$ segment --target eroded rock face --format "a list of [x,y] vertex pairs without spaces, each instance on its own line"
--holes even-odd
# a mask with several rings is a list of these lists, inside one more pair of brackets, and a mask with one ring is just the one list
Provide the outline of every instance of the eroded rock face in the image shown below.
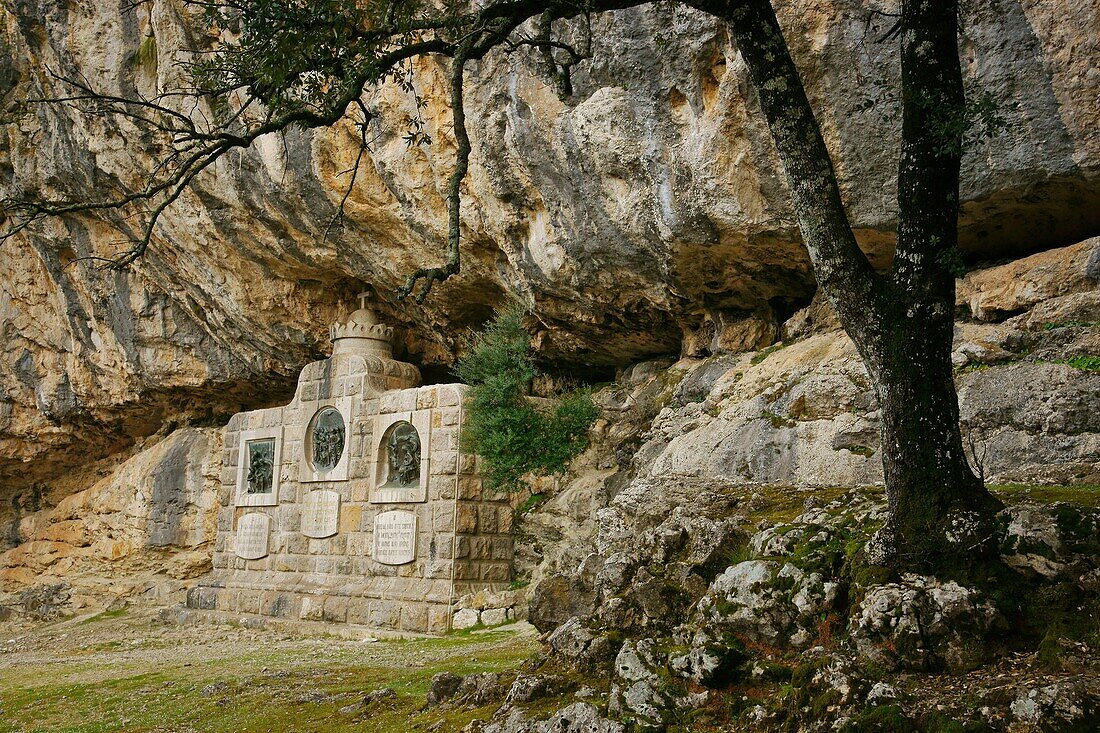
[[[0,593],[65,581],[73,584],[73,602],[104,605],[114,598],[147,592],[146,576],[157,576],[168,586],[184,587],[187,581],[209,571],[214,538],[221,465],[221,431],[206,429],[182,428],[116,467],[93,466],[91,485],[64,498],[54,507],[43,508],[20,517],[18,526],[8,528],[15,547],[0,554]],[[96,472],[108,474],[96,482]]]
[[[553,359],[620,365],[650,354],[760,347],[790,309],[808,300],[814,289],[776,159],[738,54],[720,25],[695,12],[661,6],[610,13],[594,19],[594,60],[577,68],[574,98],[559,100],[533,61],[521,53],[494,56],[470,69],[469,110],[475,151],[464,195],[464,271],[424,306],[392,306],[392,291],[415,266],[439,262],[445,225],[444,188],[453,149],[441,67],[429,60],[414,65],[432,146],[407,150],[402,138],[414,101],[391,85],[370,96],[377,115],[372,148],[348,197],[344,224],[328,230],[355,158],[358,136],[352,124],[264,141],[208,171],[164,216],[152,249],[131,274],[102,271],[84,257],[112,255],[134,222],[86,217],[44,224],[0,249],[0,320],[8,337],[0,354],[0,482],[29,485],[88,456],[111,453],[176,417],[199,423],[284,395],[297,368],[324,349],[324,329],[365,281],[379,287],[388,319],[414,329],[405,346],[424,362],[446,362],[463,327],[479,323],[507,289],[533,303],[541,350]],[[1008,123],[996,138],[976,144],[964,161],[962,238],[972,255],[1001,257],[1080,239],[1098,226],[1098,168],[1096,40],[1082,30],[1097,25],[1095,2],[969,3],[962,46],[970,86],[992,96]],[[184,84],[180,63],[208,42],[187,10],[164,0],[136,5],[4,2],[0,83],[5,119],[0,187],[5,195],[89,196],[140,186],[157,144],[126,120],[87,115],[59,106],[24,108],[20,100],[53,94],[45,69],[81,75],[102,92],[151,97]],[[896,112],[890,93],[867,80],[896,78],[897,45],[875,42],[891,19],[824,0],[803,0],[781,6],[780,15],[828,139],[859,238],[881,263],[888,254],[895,214]]]
[[[882,717],[878,707],[895,706],[888,730],[917,730],[905,722],[924,702],[912,694],[930,679],[913,673],[952,672],[936,681],[949,686],[971,670],[978,706],[968,696],[966,716],[1000,721],[990,729],[1002,730],[1011,701],[1010,730],[1072,730],[1095,714],[1094,674],[1039,676],[1027,687],[1011,691],[1012,663],[985,667],[1005,653],[1020,611],[1003,593],[1014,584],[1008,577],[961,582],[908,573],[898,574],[875,564],[866,546],[887,515],[882,493],[856,489],[824,498],[820,490],[797,494],[803,510],[788,520],[773,523],[766,517],[787,499],[773,486],[764,504],[742,490],[723,500],[716,493],[700,493],[689,506],[666,498],[669,486],[644,483],[626,488],[601,515],[596,557],[588,560],[586,573],[598,564],[595,607],[590,614],[571,617],[546,636],[548,646],[540,662],[558,670],[564,664],[611,685],[592,701],[619,721],[642,730],[670,730],[703,707],[712,710],[731,699],[746,702],[741,690],[780,687],[781,704],[746,712],[759,730],[843,730],[845,719]],[[1028,590],[1043,598],[1065,598],[1060,608],[1075,608],[1082,619],[1091,619],[1095,603],[1088,568],[1094,568],[1098,512],[1064,505],[1019,504],[1003,511],[998,537],[1004,560],[1035,581],[1034,571],[1012,556],[1028,550],[1051,555],[1066,571],[1040,577]],[[725,567],[713,573],[697,547],[713,545],[710,514],[721,514],[736,528],[759,527],[725,555]],[[678,591],[663,608],[647,608],[644,589],[655,583]],[[499,731],[530,720],[506,707],[493,717]],[[670,502],[679,506],[659,520]],[[1039,612],[1055,614],[1053,605]]]
[[[684,573],[680,581],[695,586],[725,568],[714,566],[741,531],[731,519],[760,486],[833,487],[882,482],[878,411],[871,382],[850,340],[839,332],[828,308],[817,301],[782,324],[788,341],[756,352],[638,363],[622,373],[616,384],[594,395],[605,416],[594,426],[593,448],[572,464],[576,475],[558,487],[544,486],[545,501],[519,524],[524,552],[517,556],[517,569],[537,587],[549,576],[559,576],[546,590],[570,588],[582,578],[595,579],[582,588],[616,592],[627,584],[639,565],[633,551],[640,546]],[[1013,263],[988,270],[997,276],[971,277],[970,294],[979,298],[1009,279],[1071,284],[1042,289],[1043,298],[1002,323],[959,321],[952,355],[957,371],[964,445],[974,466],[990,484],[1096,484],[1100,479],[1100,430],[1094,405],[1100,403],[1100,372],[1087,368],[1089,356],[1100,353],[1100,288],[1092,275],[1080,276],[1082,265],[1100,257],[1096,239],[1029,258],[1027,269]],[[770,557],[795,539],[764,533],[755,552]],[[661,584],[649,582],[643,595],[653,609],[663,604]],[[554,617],[558,624],[582,609],[565,606]],[[702,579],[684,558],[710,569]],[[593,570],[589,556],[595,551],[603,566]]]

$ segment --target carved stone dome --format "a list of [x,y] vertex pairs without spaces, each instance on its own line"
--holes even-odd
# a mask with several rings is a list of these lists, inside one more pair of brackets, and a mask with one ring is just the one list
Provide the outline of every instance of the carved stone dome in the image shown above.
[[347,353],[370,354],[389,358],[392,354],[393,328],[381,323],[377,315],[368,305],[369,293],[360,294],[361,307],[350,315],[347,321],[333,323],[330,327],[330,337],[334,344],[333,355]]

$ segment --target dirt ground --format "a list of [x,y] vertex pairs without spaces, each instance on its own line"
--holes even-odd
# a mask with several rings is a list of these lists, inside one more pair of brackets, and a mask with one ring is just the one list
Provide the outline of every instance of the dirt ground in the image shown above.
[[[184,626],[162,621],[154,610],[122,610],[40,626],[0,623],[0,733],[138,731],[181,733],[192,731],[334,731],[459,731],[474,717],[486,718],[491,710],[423,710],[429,681],[436,672],[499,672],[505,678],[536,650],[537,642],[531,627],[454,635],[440,639],[357,641],[329,637],[306,638],[286,633],[215,624]],[[364,694],[389,686],[397,697],[363,706]]]

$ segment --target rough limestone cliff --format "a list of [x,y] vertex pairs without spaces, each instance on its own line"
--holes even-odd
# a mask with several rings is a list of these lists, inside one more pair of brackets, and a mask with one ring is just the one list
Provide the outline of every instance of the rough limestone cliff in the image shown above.
[[[721,524],[754,497],[771,492],[803,498],[882,482],[877,408],[863,365],[828,309],[816,302],[781,324],[783,341],[756,351],[636,363],[595,395],[603,415],[593,431],[593,447],[574,462],[566,478],[547,482],[518,527],[516,572],[529,591],[506,601],[522,610],[534,598],[533,612],[543,627],[563,623],[592,603],[591,591],[576,590],[597,557],[602,561],[666,519],[705,516]],[[1100,477],[1100,375],[1094,362],[1100,343],[1100,237],[966,275],[959,283],[959,322],[954,350],[964,427],[970,457],[992,484],[1099,485]],[[54,494],[19,493],[2,526],[12,548],[0,554],[0,606],[38,604],[43,588],[66,588],[65,612],[125,600],[161,603],[178,599],[191,580],[210,568],[223,452],[220,430],[179,427],[165,437],[152,436],[129,455],[103,459],[54,483]],[[478,622],[479,598],[459,600],[460,612]]]
[[[619,493],[636,497],[637,516],[618,520],[619,537],[629,537],[650,520],[697,509],[721,517],[723,492],[744,499],[763,487],[834,489],[882,484],[878,407],[863,364],[828,308],[816,303],[796,313],[781,327],[785,341],[755,352],[635,364],[612,387],[597,393],[605,419],[596,425],[594,447],[575,463],[576,476],[542,498],[546,499],[523,525],[520,567],[536,587],[547,575],[582,573],[588,555],[597,552],[600,523],[595,509],[614,504]],[[958,282],[958,320],[953,351],[964,440],[971,463],[991,485],[1100,485],[1100,424],[1094,406],[1100,403],[1100,378],[1095,357],[1100,351],[1100,237],[970,274]]]
[[[575,96],[560,101],[532,59],[521,53],[494,56],[472,69],[468,97],[475,153],[464,193],[464,271],[422,306],[392,304],[393,289],[414,266],[438,262],[445,220],[441,193],[453,150],[440,69],[430,61],[415,65],[415,85],[426,100],[430,146],[407,149],[402,139],[414,101],[391,85],[374,93],[369,104],[378,111],[368,159],[348,197],[345,220],[327,233],[356,153],[357,136],[349,123],[324,131],[273,137],[211,169],[164,215],[152,251],[127,274],[102,270],[84,257],[113,255],[137,222],[115,214],[47,222],[0,246],[0,503],[60,492],[66,472],[176,425],[217,425],[235,410],[284,397],[298,368],[325,348],[324,326],[342,312],[364,282],[378,287],[388,319],[406,328],[405,349],[425,365],[448,363],[457,337],[512,290],[532,304],[540,349],[562,363],[622,366],[647,356],[765,346],[778,336],[778,325],[813,296],[814,287],[773,151],[738,54],[721,27],[692,11],[649,7],[596,18],[594,59],[578,68]],[[1097,43],[1098,5],[1074,0],[969,3],[961,47],[971,92],[990,95],[1008,124],[993,138],[976,143],[964,161],[961,233],[970,260],[1007,257],[1081,240],[1100,228]],[[5,0],[0,6],[0,188],[5,196],[87,197],[138,186],[160,143],[130,122],[25,101],[63,91],[49,74],[82,74],[102,92],[151,96],[186,83],[180,64],[213,41],[200,31],[194,9],[173,0],[119,4]],[[897,69],[896,44],[878,41],[890,20],[844,0],[804,0],[782,4],[781,17],[834,156],[858,237],[880,263],[888,258],[895,216],[896,108],[889,91]]]

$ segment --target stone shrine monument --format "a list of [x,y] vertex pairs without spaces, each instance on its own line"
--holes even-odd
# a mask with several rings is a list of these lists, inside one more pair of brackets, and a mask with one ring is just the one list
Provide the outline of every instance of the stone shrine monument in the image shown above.
[[418,368],[392,359],[392,329],[379,322],[363,294],[360,307],[346,322],[331,325],[332,357],[305,366],[290,405],[236,414],[226,426],[219,516],[212,572],[190,591],[186,604],[192,609],[366,625],[373,628],[439,634],[450,629],[455,600],[466,594],[507,589],[511,574],[513,508],[507,495],[483,492],[475,456],[459,451],[459,431],[463,418],[463,384],[422,386]]

